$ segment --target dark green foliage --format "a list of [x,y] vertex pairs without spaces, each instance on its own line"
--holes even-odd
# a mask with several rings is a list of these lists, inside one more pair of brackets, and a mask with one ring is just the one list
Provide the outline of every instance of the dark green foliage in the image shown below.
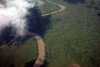
[[[98,16],[97,15],[98,11],[96,9],[92,8],[88,8],[85,6],[89,5],[87,3],[81,4],[80,3],[76,4],[64,3],[63,1],[57,0],[50,0],[59,3],[60,3],[66,6],[67,8],[66,10],[51,16],[53,17],[51,18],[52,22],[52,29],[48,30],[48,31],[45,37],[46,45],[47,59],[49,63],[48,66],[51,67],[67,67],[72,64],[79,64],[83,67],[99,67],[99,63],[100,51],[97,45],[100,46],[100,28],[99,30],[100,25],[100,21]],[[61,20],[58,20],[59,19]]]
[[32,60],[36,59],[37,55],[38,57],[37,48],[37,43],[33,40],[35,39],[29,39],[24,45],[16,46],[9,46],[5,48],[1,49],[0,50],[0,67],[8,67],[13,64],[14,64],[15,67],[23,67],[25,63],[26,63]]

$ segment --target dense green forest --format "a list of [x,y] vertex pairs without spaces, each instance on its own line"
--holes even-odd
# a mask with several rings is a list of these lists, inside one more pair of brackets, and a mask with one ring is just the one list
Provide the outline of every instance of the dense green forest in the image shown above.
[[[100,67],[100,1],[98,0],[49,0],[53,2],[59,3],[65,6],[66,8],[65,10],[56,14],[50,15],[49,22],[46,26],[47,29],[46,30],[44,34],[43,32],[43,36],[46,46],[46,59],[44,65],[47,67],[68,67],[72,64],[78,64],[82,67]],[[32,61],[36,60],[37,56],[38,56],[37,43],[35,39],[31,38],[30,38],[23,43],[18,43],[18,45],[14,46],[14,45],[6,47],[7,48],[0,49],[0,67],[9,67],[12,65],[14,65],[16,67],[25,67],[26,64]],[[44,1],[44,5],[40,7],[39,8],[41,14],[47,13],[60,9],[58,6],[52,5],[46,2],[48,1],[45,0],[41,0]]]

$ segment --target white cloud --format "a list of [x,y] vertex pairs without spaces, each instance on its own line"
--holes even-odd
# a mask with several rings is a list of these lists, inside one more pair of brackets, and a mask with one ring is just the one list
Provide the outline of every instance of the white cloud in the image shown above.
[[27,28],[26,30],[27,25],[25,17],[28,13],[28,9],[34,7],[36,3],[41,4],[43,3],[39,0],[4,0],[4,3],[3,0],[0,0],[1,4],[0,2],[0,31],[1,33],[2,29],[6,27],[7,26],[8,26],[12,25],[14,29],[15,27],[16,31],[16,34],[21,36],[24,35],[27,30]]

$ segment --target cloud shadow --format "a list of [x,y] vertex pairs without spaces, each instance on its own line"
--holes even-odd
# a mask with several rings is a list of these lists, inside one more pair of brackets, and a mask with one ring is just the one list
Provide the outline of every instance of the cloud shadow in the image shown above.
[[0,34],[0,46],[4,45],[8,43],[13,39],[15,38],[14,34],[15,35],[14,29],[10,26],[5,28],[4,28]]
[[28,21],[27,19],[28,24],[28,28],[29,26],[28,30],[34,33],[36,33],[42,36],[43,37],[47,30],[50,29],[50,22],[51,22],[50,18],[51,16],[50,15],[46,16],[41,16],[41,14],[38,8],[37,7],[35,8],[29,9],[30,14],[28,15],[27,16]]

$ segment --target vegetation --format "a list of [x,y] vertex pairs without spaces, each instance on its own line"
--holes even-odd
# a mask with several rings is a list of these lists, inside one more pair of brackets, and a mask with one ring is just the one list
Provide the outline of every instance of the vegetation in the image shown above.
[[38,52],[37,47],[38,49],[36,41],[32,38],[30,39],[23,44],[22,44],[19,46],[9,46],[5,48],[1,49],[0,50],[0,67],[9,67],[13,65],[16,67],[24,67],[24,66],[26,63],[36,59],[38,55]]
[[43,5],[39,7],[40,10],[42,14],[44,14],[52,12],[59,9],[61,8],[56,5],[53,5],[47,2],[47,0],[41,0],[45,3]]
[[48,67],[67,67],[72,64],[79,64],[83,67],[99,67],[100,61],[99,63],[100,57],[100,51],[98,47],[96,47],[97,45],[99,46],[100,44],[99,40],[100,42],[99,24],[100,26],[99,22],[100,22],[98,15],[97,17],[98,10],[97,10],[93,8],[88,8],[88,3],[80,3],[74,4],[70,3],[66,3],[60,0],[51,0],[51,1],[63,4],[68,8],[66,10],[60,13],[53,15],[52,16],[51,21],[52,19],[51,25],[52,23],[52,28],[48,30],[45,36],[46,47],[47,57],[48,63],[49,61]]
[[[95,3],[97,3],[93,0],[85,0],[84,3],[80,2],[77,0],[77,2],[73,3],[67,1],[61,0],[49,0],[51,1],[62,4],[65,6],[66,6],[66,10],[63,11],[58,13],[51,16],[50,21],[51,19],[50,27],[45,33],[44,38],[46,46],[46,58],[47,66],[50,67],[67,67],[72,64],[78,64],[82,66],[80,67],[100,67],[100,28],[99,30],[100,24],[100,12],[99,8],[97,9],[95,9]],[[1,67],[3,66],[7,67],[11,65],[11,63],[15,65],[15,67],[21,67],[25,66],[25,63],[27,63],[31,61],[36,59],[38,53],[37,50],[37,45],[36,41],[32,38],[31,38],[24,43],[19,46],[8,46],[7,48],[1,49],[0,50],[0,59]],[[45,11],[44,13],[47,13],[58,9],[57,6],[53,7],[55,6],[48,3],[44,3],[46,4],[44,5],[49,5],[44,7],[44,6],[40,9],[42,13]],[[51,5],[52,9],[50,9],[49,11],[48,6]],[[94,4],[94,5],[91,3],[92,1]],[[42,0],[44,1],[46,2],[46,0]],[[98,7],[97,4],[96,7]]]

